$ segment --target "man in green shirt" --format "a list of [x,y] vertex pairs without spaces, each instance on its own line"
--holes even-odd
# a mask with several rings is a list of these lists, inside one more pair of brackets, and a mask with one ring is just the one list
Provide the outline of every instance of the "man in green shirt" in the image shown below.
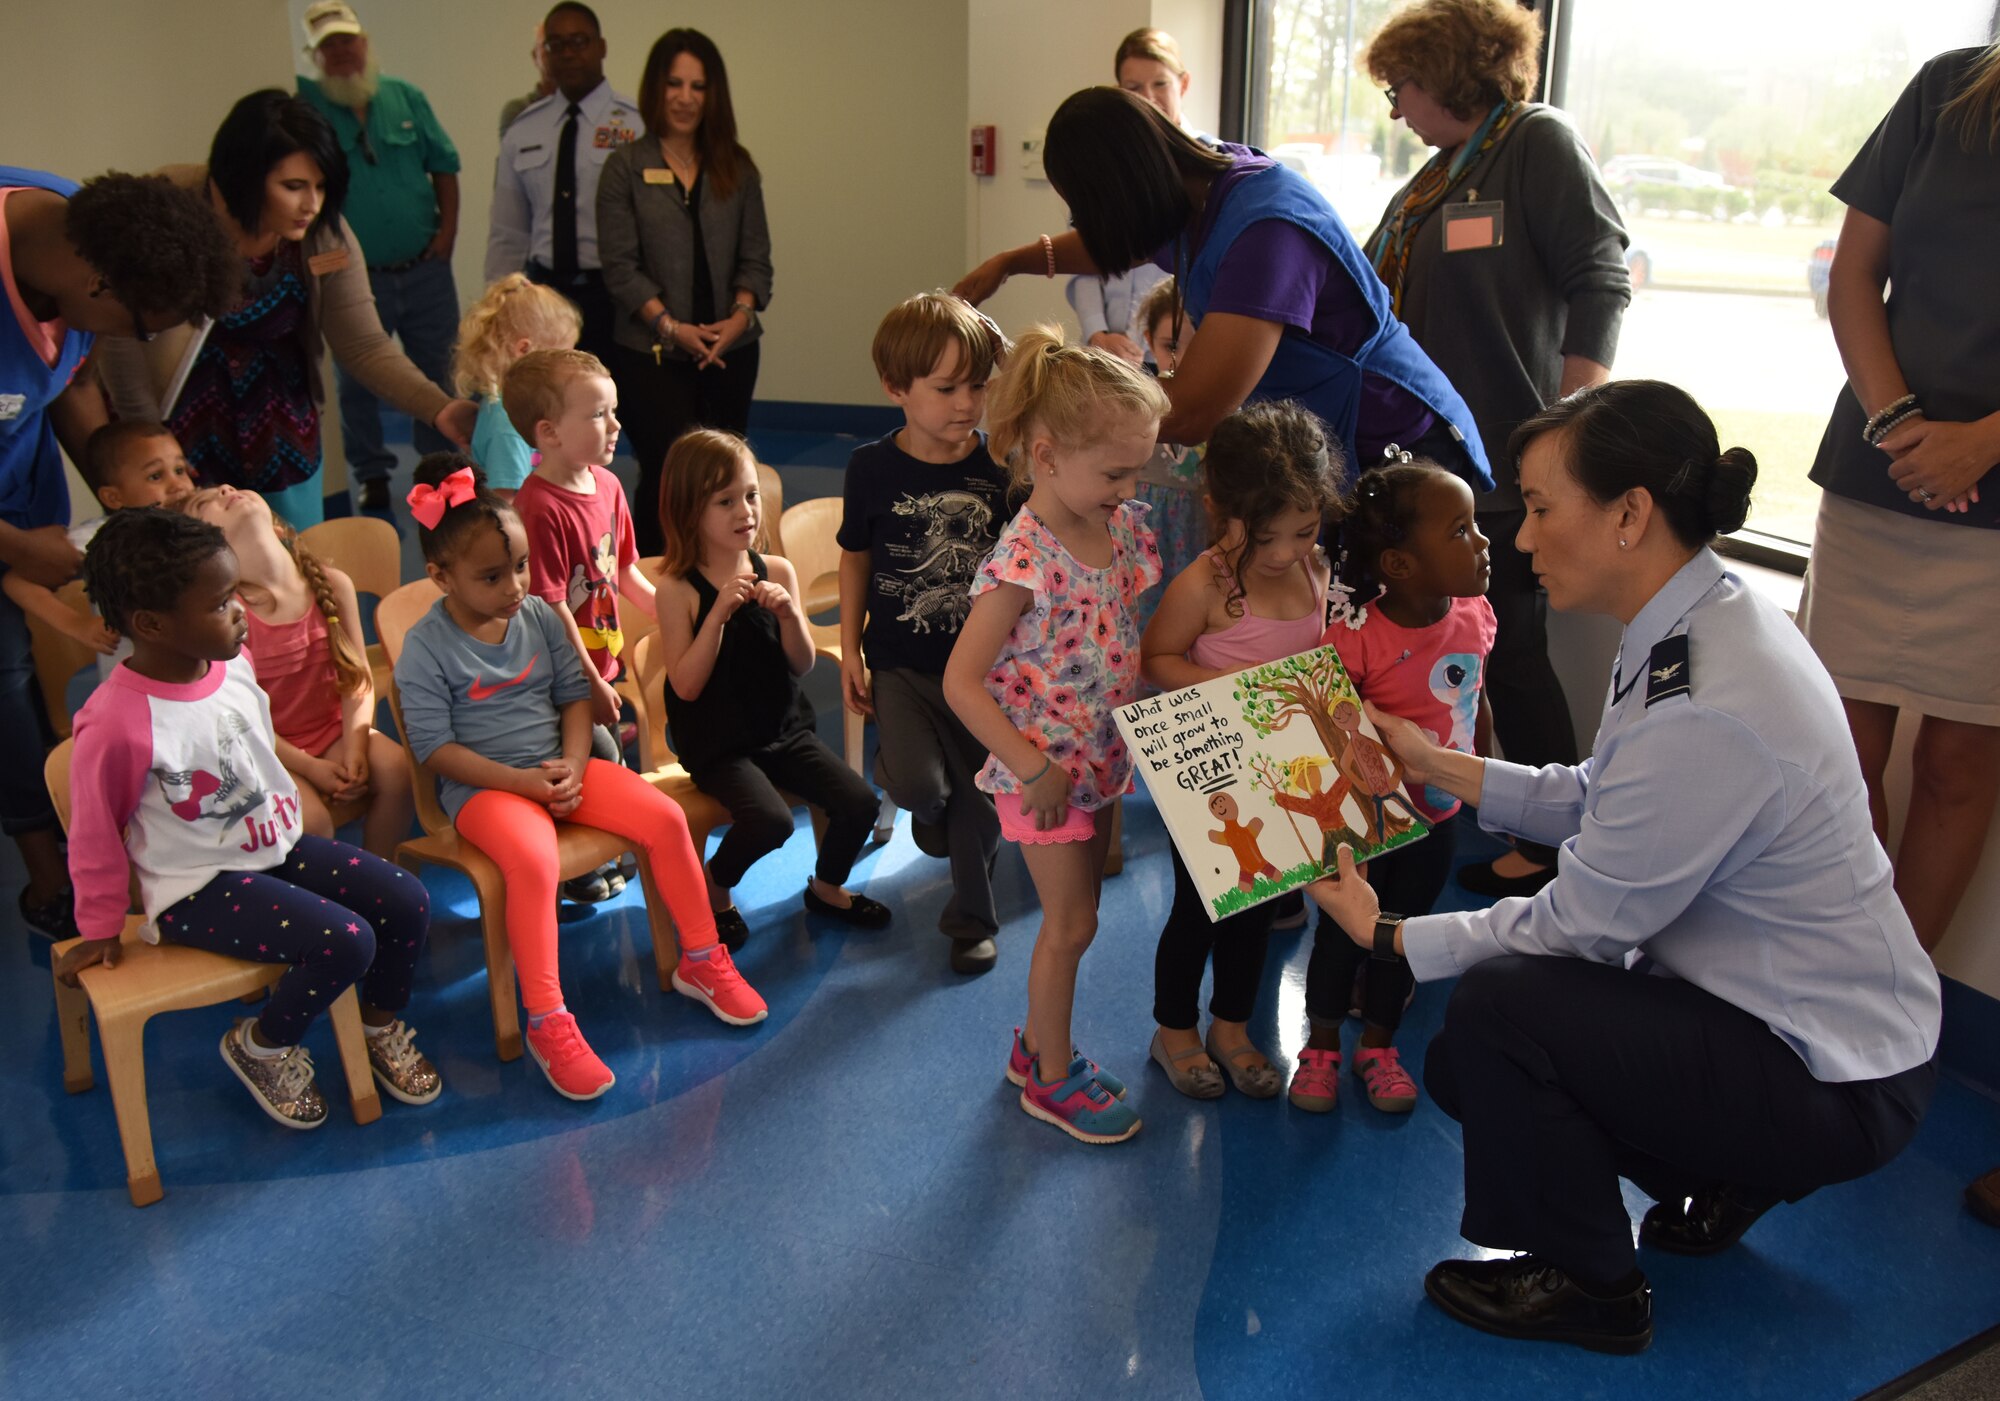
[[[460,313],[450,263],[458,226],[460,156],[422,91],[401,79],[380,75],[358,16],[344,0],[317,0],[304,13],[309,50],[321,77],[298,79],[299,93],[329,120],[349,164],[349,187],[343,211],[363,249],[375,302],[385,331],[401,338],[408,358],[450,394],[450,358]],[[360,509],[389,510],[388,475],[396,459],[384,445],[378,400],[364,386],[341,370],[338,375],[342,432]],[[418,453],[450,449],[450,445],[427,424],[412,430]]]

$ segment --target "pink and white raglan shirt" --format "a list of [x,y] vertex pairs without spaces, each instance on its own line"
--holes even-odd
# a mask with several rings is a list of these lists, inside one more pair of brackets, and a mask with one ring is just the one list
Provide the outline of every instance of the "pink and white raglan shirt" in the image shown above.
[[135,868],[147,922],[142,937],[158,943],[158,912],[204,888],[218,874],[267,870],[281,863],[301,836],[299,793],[274,752],[270,708],[246,652],[226,662],[213,662],[204,678],[182,686],[157,682],[121,664],[91,696],[75,718],[69,860],[77,925],[86,938],[116,938],[126,919],[130,874]]

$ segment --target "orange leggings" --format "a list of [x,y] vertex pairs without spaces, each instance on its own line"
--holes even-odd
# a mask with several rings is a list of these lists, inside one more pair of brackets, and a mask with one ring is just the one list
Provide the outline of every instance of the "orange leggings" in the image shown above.
[[[499,866],[507,889],[507,930],[527,1012],[534,1017],[548,1014],[564,1003],[558,972],[556,911],[559,880],[555,823],[543,805],[511,793],[483,789],[465,802],[456,819],[457,830]],[[702,868],[681,808],[634,772],[602,760],[590,759],[585,772],[581,804],[564,821],[598,828],[637,841],[677,926],[683,950],[705,949],[716,941],[714,917],[708,903]]]

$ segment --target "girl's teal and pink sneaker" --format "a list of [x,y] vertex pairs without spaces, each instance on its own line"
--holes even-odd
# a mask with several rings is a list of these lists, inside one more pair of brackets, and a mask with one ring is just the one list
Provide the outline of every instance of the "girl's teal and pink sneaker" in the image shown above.
[[1142,1125],[1137,1113],[1110,1093],[1081,1055],[1072,1060],[1067,1077],[1050,1085],[1040,1080],[1038,1062],[1032,1062],[1020,1098],[1021,1108],[1031,1116],[1058,1127],[1080,1141],[1093,1144],[1110,1144],[1124,1141],[1135,1135]]
[[[1006,1075],[1008,1082],[1018,1087],[1025,1087],[1032,1059],[1025,1046],[1021,1027],[1016,1027],[1014,1033]],[[1123,1082],[1102,1069],[1094,1062],[1086,1061],[1089,1071],[1115,1099],[1125,1100],[1128,1088]],[[1081,1057],[1081,1052],[1073,1047],[1073,1057]]]

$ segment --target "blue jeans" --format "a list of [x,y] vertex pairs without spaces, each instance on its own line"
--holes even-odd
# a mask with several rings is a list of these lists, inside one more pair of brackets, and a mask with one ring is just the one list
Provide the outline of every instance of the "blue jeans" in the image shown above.
[[[451,390],[451,359],[460,313],[449,260],[426,260],[397,273],[370,268],[369,276],[378,315],[386,333],[400,338],[407,357],[448,395]],[[384,446],[379,402],[372,392],[337,364],[340,419],[351,476],[358,482],[386,478],[395,463],[395,455]],[[448,450],[452,445],[429,424],[416,423],[412,440],[419,453]]]
[[43,774],[43,764],[51,741],[40,698],[26,616],[12,601],[0,594],[0,830],[11,838],[57,826]]

